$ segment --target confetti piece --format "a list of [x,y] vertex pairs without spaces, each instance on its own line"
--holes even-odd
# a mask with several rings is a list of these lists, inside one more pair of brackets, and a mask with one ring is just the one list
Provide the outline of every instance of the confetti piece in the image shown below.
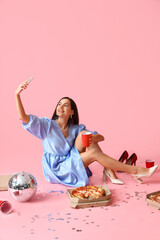
[[49,216],[52,216],[52,213],[49,214],[47,216],[51,217]]
[[51,190],[47,190],[48,193],[59,193],[63,194],[65,192],[61,190],[59,191]]

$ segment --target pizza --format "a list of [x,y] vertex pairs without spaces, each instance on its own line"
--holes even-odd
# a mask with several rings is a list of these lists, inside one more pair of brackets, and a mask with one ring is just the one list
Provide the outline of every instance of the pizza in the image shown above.
[[152,195],[149,197],[150,199],[159,203],[160,203],[160,193],[158,193],[153,195]]
[[73,190],[72,189],[71,196],[73,197],[81,199],[87,199],[96,198],[96,199],[100,197],[105,196],[105,190],[103,188],[95,186],[89,185],[85,186],[79,187]]

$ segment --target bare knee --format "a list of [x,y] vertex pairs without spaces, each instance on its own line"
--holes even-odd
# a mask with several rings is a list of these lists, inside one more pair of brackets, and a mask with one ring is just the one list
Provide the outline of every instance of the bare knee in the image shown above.
[[80,153],[81,157],[82,160],[85,167],[86,167],[95,161],[99,162],[99,159],[101,159],[101,154],[103,154],[102,149],[101,151],[100,147],[95,147],[91,144],[92,146],[88,148],[88,150],[84,152]]
[[91,148],[88,150],[90,153],[91,158],[95,160],[96,161],[97,161],[102,153],[101,149],[97,148]]

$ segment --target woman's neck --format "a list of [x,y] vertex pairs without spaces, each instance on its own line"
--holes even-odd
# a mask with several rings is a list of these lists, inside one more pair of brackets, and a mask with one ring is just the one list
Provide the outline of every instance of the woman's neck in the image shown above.
[[56,120],[61,129],[63,129],[63,130],[67,128],[68,128],[68,120],[62,119],[63,118],[59,118]]

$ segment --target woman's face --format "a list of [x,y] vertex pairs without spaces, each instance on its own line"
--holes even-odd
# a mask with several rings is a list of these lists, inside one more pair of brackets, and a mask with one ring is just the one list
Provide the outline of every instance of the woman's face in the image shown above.
[[64,117],[69,119],[71,116],[72,115],[74,114],[74,110],[71,109],[71,104],[69,99],[64,99],[66,98],[62,99],[61,99],[58,104],[56,110],[56,115],[60,117]]

